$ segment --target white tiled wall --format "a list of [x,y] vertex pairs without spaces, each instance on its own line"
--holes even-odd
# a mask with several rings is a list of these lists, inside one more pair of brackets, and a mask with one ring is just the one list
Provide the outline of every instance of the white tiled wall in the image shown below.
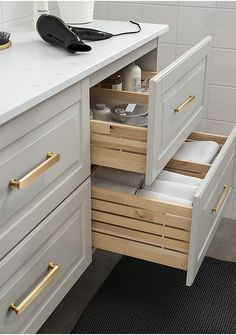
[[[2,1],[0,0],[0,29],[4,29],[10,32],[12,28],[16,26],[20,26],[23,22],[28,22],[26,21],[32,22],[33,8],[33,1]],[[49,9],[50,13],[54,14],[58,14],[58,6],[57,1],[49,1]]]
[[[131,19],[135,20],[138,16],[140,22],[163,23],[169,24],[171,30],[159,39],[159,69],[161,69],[178,57],[203,38],[208,35],[213,36],[212,60],[212,64],[209,89],[209,97],[207,113],[198,128],[199,130],[228,135],[236,123],[236,1],[144,1],[134,2],[128,1],[100,1],[96,3],[95,18],[99,18],[116,20],[122,20],[122,15],[129,7],[129,17],[126,13],[123,19]],[[234,191],[235,196],[227,211],[227,216],[232,217],[232,212],[236,220],[236,188]],[[124,10],[125,3],[130,5]]]
[[[198,127],[199,130],[224,134],[228,134],[236,123],[236,1],[144,1],[97,1],[95,5],[95,18],[99,19],[122,20],[136,20],[140,22],[167,23],[170,27],[170,31],[160,38],[159,49],[159,69],[163,68],[201,39],[208,34],[213,36],[212,64],[210,80],[208,109],[204,119]],[[28,19],[31,20],[33,6],[31,1],[0,1],[0,29],[10,30],[15,24],[20,24],[22,20]],[[58,14],[57,1],[49,1],[49,8],[51,13]],[[233,211],[236,220],[236,190],[234,190],[235,196],[232,206],[232,210],[228,215],[229,217]]]

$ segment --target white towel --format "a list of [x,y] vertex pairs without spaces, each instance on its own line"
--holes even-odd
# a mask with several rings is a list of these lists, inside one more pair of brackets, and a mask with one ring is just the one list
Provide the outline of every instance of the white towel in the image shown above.
[[161,194],[164,194],[173,197],[183,199],[190,201],[192,201],[193,197],[196,192],[198,188],[198,187],[193,185],[183,184],[178,183],[164,180],[160,180],[156,179],[150,186],[145,185],[144,189],[147,190]]
[[199,178],[183,175],[179,173],[172,172],[164,170],[158,175],[157,179],[162,180],[170,181],[178,183],[186,184],[191,185],[200,186],[202,180]]
[[96,177],[111,181],[120,183],[125,185],[134,186],[132,187],[140,188],[144,180],[144,175],[138,173],[125,171],[110,168],[106,167],[101,167],[96,170],[95,175]]
[[100,188],[103,188],[115,191],[128,193],[129,194],[134,195],[137,190],[137,189],[131,186],[113,182],[108,180],[100,179],[102,178],[93,177],[92,180],[92,186]]
[[184,143],[173,157],[175,159],[183,160],[192,161],[199,163],[211,163],[212,160],[219,149],[219,144],[215,142],[211,141],[196,141],[192,142],[184,142]]
[[178,198],[168,195],[150,191],[148,190],[142,189],[137,192],[137,195],[140,196],[148,197],[149,198],[158,200],[164,202],[176,204],[187,206],[192,206],[192,201]]

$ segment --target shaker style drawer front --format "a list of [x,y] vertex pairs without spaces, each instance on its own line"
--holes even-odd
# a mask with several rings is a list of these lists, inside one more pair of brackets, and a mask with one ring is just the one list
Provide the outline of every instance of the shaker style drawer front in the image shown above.
[[[91,228],[90,219],[90,183],[88,179],[84,184],[71,195],[21,242],[0,263],[0,315],[1,333],[22,333],[29,332],[34,333],[56,306],[58,298],[62,299],[67,292],[86,268],[91,261],[91,245],[90,232]],[[70,282],[70,276],[74,278]]]
[[195,277],[215,232],[221,217],[233,184],[233,172],[235,168],[236,126],[229,137],[200,133],[190,133],[189,140],[216,141],[220,146],[220,150],[212,164],[202,164],[172,159],[164,169],[185,175],[201,178],[202,182],[195,194],[192,206],[178,204],[167,202],[162,202],[156,199],[109,190],[104,188],[92,187],[92,218],[93,246],[99,248],[182,269],[187,271],[187,285],[191,285]]
[[174,154],[179,148],[188,136],[195,128],[202,118],[204,109],[206,108],[206,101],[208,78],[209,54],[211,37],[208,37],[197,44],[150,80],[149,114],[148,123],[147,150],[147,160],[146,183],[150,185]]
[[[78,170],[77,182],[71,190],[71,193],[89,174],[89,156],[87,150],[87,145],[86,136],[89,137],[86,133],[87,129],[81,107],[81,102],[78,102],[69,108],[35,130],[10,145],[0,152],[0,210],[1,214],[0,221],[0,259],[13,247],[31,230],[39,223],[33,221],[30,226],[24,227],[25,216],[29,213],[24,209],[37,198],[37,202],[41,202],[45,201],[45,191],[48,195],[56,185],[57,180],[68,177],[73,171]],[[16,230],[18,224],[21,225],[21,229]],[[33,206],[30,211],[34,210]]]
[[166,68],[157,74],[153,72],[142,71],[142,80],[149,79],[149,93],[145,92],[118,91],[97,86],[91,89],[91,105],[94,107],[97,102],[105,103],[107,106],[112,107],[118,104],[125,103],[146,105],[148,111],[147,128],[143,128],[131,125],[116,123],[113,121],[105,121],[91,120],[91,162],[94,164],[141,173],[146,175],[146,185],[151,184],[196,126],[201,119],[205,108],[206,102],[208,75],[208,57],[211,38],[207,37]]
[[190,239],[189,264],[187,280],[187,284],[191,285],[206,253],[215,233],[219,223],[223,215],[225,206],[233,187],[236,156],[236,127],[235,127],[226,141],[207,174],[201,186],[195,195],[193,202],[193,212],[192,225]]

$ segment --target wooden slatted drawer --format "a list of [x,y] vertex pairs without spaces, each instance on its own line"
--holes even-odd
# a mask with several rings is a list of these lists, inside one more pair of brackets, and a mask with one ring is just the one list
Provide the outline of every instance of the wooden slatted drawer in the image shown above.
[[[174,154],[201,120],[203,112],[206,107],[206,101],[208,77],[208,57],[211,38],[207,37],[182,56],[156,75],[152,72],[143,72],[143,78],[152,77],[149,81],[149,93],[140,93],[136,92],[120,91],[99,87],[93,87],[91,90],[91,107],[100,102],[110,107],[120,103],[146,104],[148,107],[148,124],[147,129],[143,129],[111,122],[103,123],[96,121],[91,121],[91,162],[94,164],[138,172],[146,175],[146,182],[148,185],[152,183]],[[127,163],[130,158],[130,164]]]
[[229,137],[200,133],[193,133],[188,137],[192,140],[213,140],[219,143],[221,148],[213,164],[201,164],[185,161],[172,160],[167,164],[166,169],[175,172],[201,178],[202,182],[194,197],[192,207],[163,202],[157,200],[94,187],[92,189],[92,214],[93,246],[99,248],[155,262],[182,269],[187,271],[187,285],[191,285],[195,277],[215,232],[223,213],[224,207],[230,195],[233,183],[235,165],[236,131],[236,126]]
[[52,312],[85,270],[91,261],[91,225],[90,210],[91,212],[90,199],[91,195],[90,188],[90,180],[88,179],[77,189],[27,236],[5,258],[0,261],[0,333],[36,333],[39,328]]

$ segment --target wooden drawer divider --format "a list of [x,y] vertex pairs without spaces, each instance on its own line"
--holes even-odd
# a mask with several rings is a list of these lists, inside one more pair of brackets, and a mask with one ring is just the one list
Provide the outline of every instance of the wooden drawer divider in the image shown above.
[[104,122],[96,120],[91,120],[90,124],[91,128],[91,164],[100,165],[115,168],[141,173],[145,173],[146,165],[147,137],[147,129],[119,124]]

